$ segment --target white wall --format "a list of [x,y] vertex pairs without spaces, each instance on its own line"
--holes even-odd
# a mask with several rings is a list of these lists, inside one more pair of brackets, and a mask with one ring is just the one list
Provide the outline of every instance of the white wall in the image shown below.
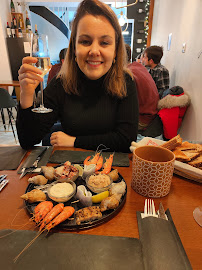
[[[185,116],[180,130],[180,134],[183,139],[195,142],[202,142],[202,126],[201,122],[202,112],[202,55],[198,58],[199,53],[202,49],[201,21],[202,9],[202,0],[168,0],[155,0],[152,30],[151,45],[163,45],[164,49],[164,55],[161,62],[167,67],[170,73],[171,83],[170,87],[177,85],[181,86],[184,90],[190,94],[191,98],[191,104]],[[167,42],[169,33],[172,33],[171,51],[167,51]],[[182,54],[182,44],[186,42],[186,52]]]
[[7,0],[1,0],[0,7],[0,50],[0,80],[10,80],[12,79],[10,67],[7,50],[6,42],[5,37],[6,39],[6,25],[7,21],[8,21],[10,25],[10,10],[9,1]]

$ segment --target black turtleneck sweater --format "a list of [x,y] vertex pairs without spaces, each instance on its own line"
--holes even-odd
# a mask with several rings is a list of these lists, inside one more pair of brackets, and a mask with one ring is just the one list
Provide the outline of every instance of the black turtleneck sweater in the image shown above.
[[53,112],[45,114],[32,113],[31,108],[23,109],[19,106],[17,118],[17,129],[19,141],[21,146],[26,149],[30,148],[41,141],[46,134],[50,132],[50,129],[57,120],[61,121],[63,131],[69,135],[77,138],[73,146],[86,149],[96,150],[99,145],[103,144],[111,150],[109,151],[129,152],[129,148],[131,141],[136,140],[138,123],[138,102],[135,83],[127,73],[126,75],[127,97],[120,99],[109,95],[103,85],[104,76],[97,80],[90,80],[83,76],[80,77],[80,85],[82,85],[81,96],[70,95],[65,92],[60,79],[54,78],[48,85],[44,92],[44,103],[47,108],[52,108]]

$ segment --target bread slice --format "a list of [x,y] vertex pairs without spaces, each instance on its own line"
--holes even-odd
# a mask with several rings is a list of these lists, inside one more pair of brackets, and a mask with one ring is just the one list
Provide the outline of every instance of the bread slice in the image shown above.
[[183,152],[177,149],[173,150],[173,152],[175,156],[176,160],[184,162],[192,161],[190,160],[192,159]]
[[178,135],[174,137],[168,141],[162,144],[161,147],[168,148],[166,149],[172,150],[176,148],[176,147],[181,145],[182,143],[182,139],[179,134]]
[[190,158],[190,161],[194,159],[195,159],[200,156],[200,153],[195,150],[186,150],[184,151],[180,151]]
[[190,165],[198,168],[201,167],[202,167],[202,154],[201,152],[200,156],[199,156],[193,160],[187,163]]
[[202,145],[198,144],[189,143],[188,141],[185,141],[177,148],[182,151],[187,150],[196,150],[198,152],[202,152]]

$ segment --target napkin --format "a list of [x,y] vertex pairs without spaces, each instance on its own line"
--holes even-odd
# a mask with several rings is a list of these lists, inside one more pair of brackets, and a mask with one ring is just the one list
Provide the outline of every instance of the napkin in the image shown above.
[[[59,163],[57,164],[63,163],[67,161],[69,161],[73,163],[79,163],[79,164],[83,163],[83,162],[87,156],[90,156],[95,155],[95,152],[91,151],[87,152],[80,151],[62,150],[56,150],[50,158],[49,157],[49,162],[52,163]],[[113,162],[112,166],[125,167],[129,167],[130,163],[129,162],[129,158],[127,153],[115,152],[114,155]],[[109,158],[110,154],[114,154],[111,152],[101,152],[105,162],[106,157],[107,158]]]
[[142,244],[143,256],[145,270],[153,270],[160,269],[171,270],[175,269],[182,270],[191,270],[192,268],[183,246],[174,224],[169,210],[167,210],[166,213],[168,220],[163,219],[150,216],[143,219],[141,217],[141,213],[137,211],[138,228],[139,230],[140,240]]
[[22,160],[26,153],[26,150],[23,149],[19,146],[1,146],[0,149],[0,170],[13,170],[17,169]]
[[37,169],[34,170],[33,173],[36,172],[40,172],[41,170],[41,166],[45,166],[47,163],[50,156],[52,152],[53,147],[47,147],[35,146],[28,157],[27,157],[25,161],[20,168],[17,173],[20,174],[23,167],[28,168],[33,164],[33,163],[44,148],[47,148],[47,150],[46,150],[38,164]]
[[55,269],[65,270],[69,269],[74,270],[100,270],[105,269],[116,270],[133,269],[144,270],[142,256],[141,244],[138,239],[119,237],[74,234],[68,233],[58,233],[42,234],[36,240],[19,258],[15,264],[14,264],[13,260],[22,250],[38,233],[35,231],[25,231],[0,230],[0,237],[6,234],[9,234],[5,237],[0,239],[0,269],[4,269],[8,270],[14,269],[19,270],[26,269],[33,270],[37,269],[50,270],[57,270]]

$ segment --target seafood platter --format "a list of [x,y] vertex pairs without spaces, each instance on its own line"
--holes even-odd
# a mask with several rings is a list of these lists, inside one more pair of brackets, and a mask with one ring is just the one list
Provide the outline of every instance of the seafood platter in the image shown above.
[[127,186],[125,181],[119,173],[117,169],[112,169],[113,153],[104,162],[101,153],[95,153],[95,156],[90,156],[85,159],[83,164],[72,164],[68,161],[55,167],[45,166],[41,166],[41,173],[28,179],[28,185],[25,192],[21,197],[24,201],[28,212],[33,216],[32,219],[36,222],[39,227],[39,231],[43,232],[45,230],[49,231],[57,225],[60,229],[69,230],[80,230],[97,226],[109,220],[119,213],[125,203],[127,191]]

